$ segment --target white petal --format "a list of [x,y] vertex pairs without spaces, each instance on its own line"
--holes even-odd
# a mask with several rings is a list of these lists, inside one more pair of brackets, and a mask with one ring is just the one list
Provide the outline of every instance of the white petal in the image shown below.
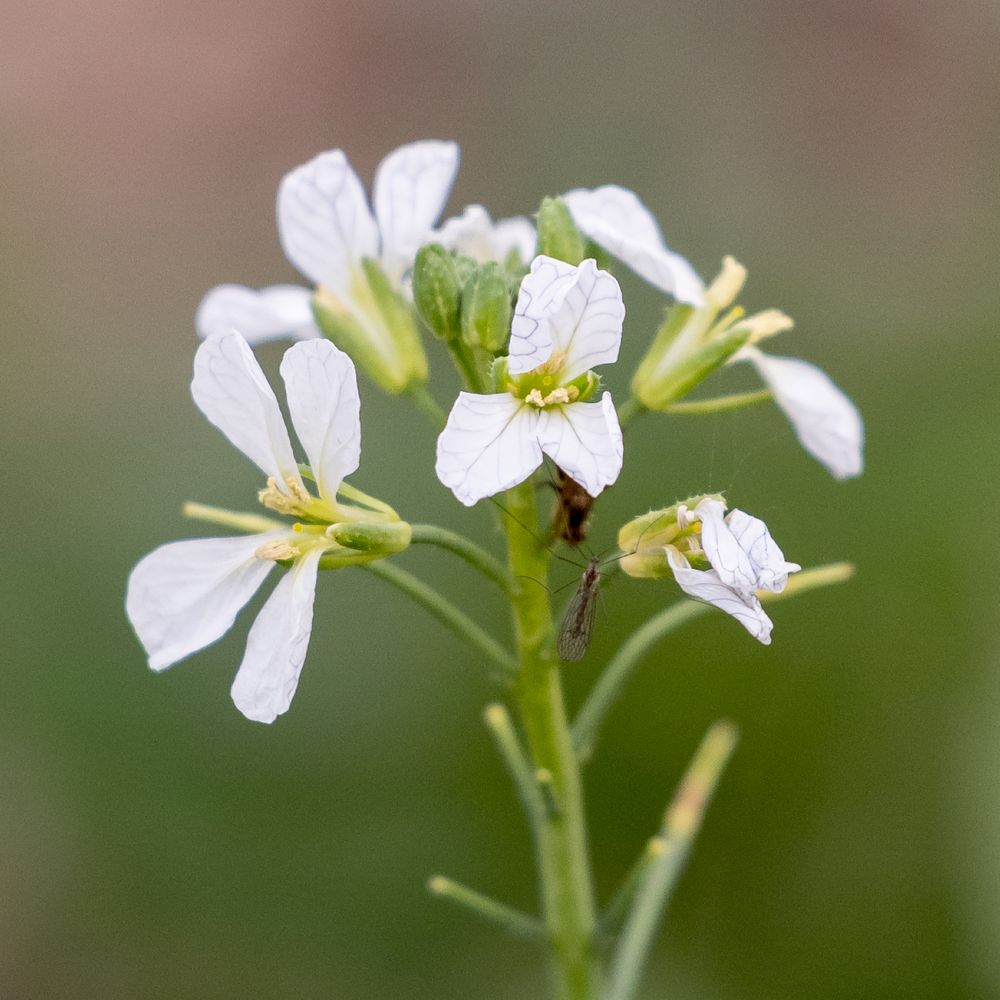
[[202,343],[196,352],[191,390],[193,398],[206,417],[241,451],[270,477],[274,477],[281,489],[286,491],[285,480],[291,478],[301,483],[287,431],[276,398],[250,348],[240,334],[232,332],[219,336],[213,336]]
[[219,639],[232,625],[237,614],[257,590],[273,566],[274,561],[257,558],[255,554],[259,546],[283,534],[278,532],[228,538],[195,539],[163,545],[144,557],[131,572],[127,585],[126,608],[128,617],[148,655],[151,669],[161,670]]
[[789,573],[800,571],[800,565],[786,561],[781,550],[771,535],[765,523],[741,510],[733,508],[725,518],[728,529],[751,563],[756,580],[755,589],[778,593],[785,589]]
[[197,333],[202,339],[235,330],[242,334],[249,344],[256,345],[272,340],[288,338],[302,340],[321,336],[312,315],[310,290],[298,286],[279,285],[257,290],[234,284],[225,284],[213,288],[206,294],[198,308],[195,321]]
[[576,281],[566,292],[550,317],[550,326],[555,350],[567,355],[560,374],[563,380],[568,381],[596,366],[616,362],[619,353],[625,309],[620,288],[616,279],[607,272],[598,269],[594,260],[584,260],[576,270]]
[[363,257],[377,258],[379,248],[378,231],[368,206],[364,188],[341,150],[323,153],[286,175],[279,186],[277,208],[279,237],[287,257],[301,272],[315,283],[336,291],[343,291],[349,282],[353,271]]
[[786,586],[788,573],[801,569],[797,564],[786,562],[780,549],[772,537],[763,521],[739,510],[734,510],[724,517],[724,503],[708,497],[700,502],[693,513],[702,522],[701,541],[707,558],[723,583],[743,595],[751,595],[760,589],[779,593]]
[[231,689],[233,701],[242,713],[251,720],[269,723],[288,709],[297,686],[311,634],[318,565],[323,550],[313,549],[297,560],[281,580],[261,610],[249,632],[245,654]]
[[542,449],[556,464],[592,496],[597,497],[605,487],[615,482],[622,468],[623,454],[623,440],[615,409],[610,394],[605,392],[600,402],[570,404],[541,411],[538,436]]
[[531,263],[530,271],[522,280],[513,318],[509,346],[509,372],[514,375],[526,373],[548,360],[555,349],[555,337],[550,320],[566,295],[578,280],[578,269],[571,265],[540,254]]
[[754,565],[729,528],[724,517],[725,506],[722,502],[712,499],[705,499],[699,503],[694,513],[702,523],[701,544],[710,563],[724,585],[744,595],[752,595],[757,589],[757,578]]
[[288,405],[293,425],[307,455],[321,496],[333,501],[342,480],[357,469],[360,458],[360,405],[355,368],[349,357],[326,339],[296,344],[285,353],[280,370],[285,383]]
[[461,215],[447,220],[433,236],[445,247],[481,263],[492,261],[504,263],[511,251],[516,251],[522,261],[527,262],[533,257],[536,238],[534,228],[529,220],[523,217],[512,217],[494,223],[485,208],[480,205],[471,205],[466,207]]
[[755,596],[738,594],[725,585],[714,570],[705,571],[693,569],[672,546],[667,546],[667,558],[677,582],[688,595],[717,607],[737,620],[755,638],[765,645],[770,645],[773,624]]
[[516,216],[499,220],[495,223],[494,234],[494,259],[502,264],[512,251],[516,251],[521,261],[527,263],[534,257],[537,240],[535,227],[527,217]]
[[463,504],[470,506],[485,497],[499,493],[523,481],[542,463],[542,452],[536,437],[539,410],[506,393],[483,395],[461,392],[438,439],[436,470],[439,479]]
[[445,205],[458,168],[459,150],[455,142],[421,141],[404,145],[388,155],[377,168],[373,186],[373,202],[382,242],[381,258],[389,274],[398,278],[412,264],[417,251],[427,240]]
[[788,417],[802,446],[819,461],[839,480],[861,475],[863,467],[863,422],[858,409],[821,369],[800,359],[770,356],[751,348],[740,352],[741,358],[751,361],[773,393],[776,401]]
[[564,197],[578,229],[656,287],[672,295],[679,301],[695,306],[702,305],[704,288],[703,282],[685,258],[667,248],[653,217],[633,192],[615,185],[607,185],[592,190],[578,189],[568,192]]

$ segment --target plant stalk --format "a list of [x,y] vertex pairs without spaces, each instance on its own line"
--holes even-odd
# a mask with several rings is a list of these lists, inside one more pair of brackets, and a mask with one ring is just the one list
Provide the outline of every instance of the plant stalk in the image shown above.
[[510,574],[519,584],[511,595],[519,665],[514,690],[526,737],[527,748],[536,777],[544,774],[553,807],[546,810],[536,828],[542,910],[548,935],[553,992],[557,1000],[598,1000],[601,988],[601,968],[595,945],[596,917],[593,886],[587,851],[580,770],[574,752],[562,694],[559,660],[556,653],[549,594],[542,582],[548,579],[549,554],[533,531],[537,524],[535,488],[530,480],[506,492],[504,522],[507,535]]

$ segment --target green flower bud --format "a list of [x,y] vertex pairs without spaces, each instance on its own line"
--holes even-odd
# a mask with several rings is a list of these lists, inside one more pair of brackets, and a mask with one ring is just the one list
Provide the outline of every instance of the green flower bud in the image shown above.
[[[656,341],[637,370],[632,382],[633,392],[648,410],[661,410],[682,397],[725,363],[732,355],[749,341],[752,333],[748,328],[725,331],[687,353],[670,350],[669,346],[661,355],[656,352]],[[661,331],[669,325],[669,318]],[[695,315],[703,310],[694,310]],[[673,307],[686,309],[690,307]]]
[[784,313],[772,308],[747,318],[743,308],[733,304],[745,284],[747,272],[733,257],[726,257],[719,275],[705,291],[705,305],[696,308],[678,303],[671,307],[633,378],[632,387],[634,394],[648,410],[666,409],[724,364],[742,347],[791,328],[794,324]]
[[326,532],[327,536],[345,548],[377,558],[400,552],[409,547],[412,533],[410,524],[402,521],[349,521],[335,524],[329,527]]
[[545,197],[542,202],[537,217],[537,252],[576,266],[585,258],[585,242],[574,222],[570,211],[561,197]]
[[350,288],[343,297],[320,286],[312,300],[314,316],[322,332],[339,347],[386,392],[399,394],[414,384],[427,380],[427,363],[412,307],[395,288],[376,261],[365,259],[360,270],[354,273]]
[[512,314],[511,295],[508,279],[498,264],[490,262],[479,267],[466,282],[461,293],[461,327],[462,337],[469,346],[482,348],[494,354],[504,352],[509,338]]
[[414,302],[420,316],[435,335],[447,341],[457,338],[460,332],[460,292],[462,285],[454,255],[437,243],[423,246],[417,253],[413,270],[413,288]]
[[628,522],[620,530],[618,536],[618,548],[625,554],[620,561],[621,569],[632,577],[657,579],[671,577],[672,573],[666,557],[666,546],[676,544],[685,536],[696,536],[700,529],[700,523],[681,526],[678,521],[678,510],[683,506],[693,510],[703,499],[709,498],[724,501],[722,494],[708,494],[691,497],[660,510],[651,511]]

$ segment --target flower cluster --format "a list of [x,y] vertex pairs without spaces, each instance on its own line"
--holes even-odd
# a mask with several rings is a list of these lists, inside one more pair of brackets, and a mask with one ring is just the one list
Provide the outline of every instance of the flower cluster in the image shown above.
[[[596,370],[618,361],[626,309],[613,266],[623,264],[673,300],[634,375],[627,413],[734,407],[767,395],[787,414],[803,447],[840,479],[861,473],[862,423],[855,407],[824,373],[807,362],[764,354],[758,343],[793,326],[777,309],[748,316],[735,303],[747,278],[745,268],[726,257],[721,274],[707,287],[689,263],[667,245],[654,218],[633,192],[610,184],[545,200],[536,224],[522,216],[495,221],[479,204],[439,224],[460,160],[455,143],[424,140],[395,149],[376,169],[370,200],[342,150],[327,151],[289,173],[278,187],[277,222],[281,246],[312,287],[219,285],[204,296],[195,318],[200,338],[191,393],[201,411],[267,478],[258,498],[271,515],[241,514],[189,504],[188,512],[245,534],[164,544],[138,563],[129,580],[126,610],[154,670],[161,670],[219,639],[277,564],[286,572],[254,621],[232,690],[233,701],[248,718],[269,722],[288,709],[306,655],[318,571],[381,560],[409,547],[412,531],[390,506],[343,482],[360,464],[360,406],[355,364],[384,392],[427,397],[428,359],[422,325],[444,342],[464,381],[437,441],[435,470],[440,481],[467,507],[524,483],[548,459],[589,505],[617,480],[624,464],[622,421]],[[797,565],[786,561],[762,521],[704,495],[638,518],[621,528],[622,565],[631,577],[673,578],[685,593],[727,611],[761,642],[769,644],[772,626],[757,593],[781,591]],[[767,392],[691,403],[687,395],[724,364],[752,364],[767,386]],[[278,337],[296,341],[280,363],[291,421],[308,461],[297,464],[279,406],[251,348]]]

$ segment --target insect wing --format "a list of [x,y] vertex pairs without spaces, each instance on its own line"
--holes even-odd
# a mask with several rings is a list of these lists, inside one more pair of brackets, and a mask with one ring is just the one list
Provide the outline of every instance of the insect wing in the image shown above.
[[583,658],[589,646],[595,617],[600,578],[596,560],[593,560],[583,575],[580,585],[569,602],[561,624],[556,650],[564,661],[574,662]]

